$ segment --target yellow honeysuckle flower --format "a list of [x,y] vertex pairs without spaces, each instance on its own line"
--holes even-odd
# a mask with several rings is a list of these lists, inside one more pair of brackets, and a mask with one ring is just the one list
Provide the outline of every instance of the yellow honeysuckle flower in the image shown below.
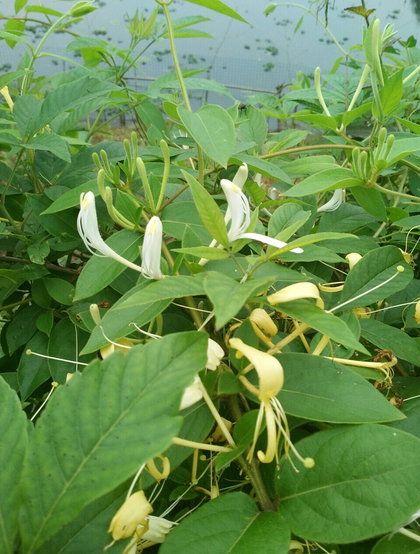
[[353,308],[353,310],[352,310],[355,314],[357,318],[364,319],[370,318],[371,312],[372,311],[368,308],[366,307],[363,307],[359,308]]
[[6,86],[0,89],[0,94],[3,96],[7,103],[11,111],[13,108],[14,104],[9,92],[8,86]]
[[108,357],[117,350],[121,351],[125,354],[130,348],[134,346],[134,343],[130,340],[126,338],[121,338],[116,341],[111,343],[100,349],[100,353],[103,360]]
[[[271,355],[245,344],[241,339],[234,338],[229,341],[230,346],[237,350],[236,357],[246,356],[257,372],[259,379],[259,387],[257,388],[244,377],[240,378],[243,385],[251,392],[256,395],[261,402],[252,445],[248,454],[248,460],[252,460],[264,416],[266,420],[267,442],[266,452],[258,451],[257,456],[262,463],[270,463],[275,458],[278,462],[278,446],[282,434],[285,440],[285,455],[291,461],[288,452],[290,447],[306,468],[314,467],[314,462],[312,458],[303,459],[297,451],[290,439],[290,434],[286,415],[279,401],[276,396],[282,388],[284,383],[284,371],[278,359]],[[250,371],[252,367],[245,369],[243,373]]]
[[[211,435],[212,439],[216,442],[222,442],[226,441],[226,438],[224,433],[222,429],[221,429],[219,425],[218,424],[215,430]],[[221,419],[230,433],[231,430],[233,425],[231,421],[228,420],[223,417],[221,417]]]
[[350,271],[362,258],[362,256],[360,254],[356,253],[349,253],[345,258],[347,261],[349,265]]
[[322,309],[324,309],[324,303],[321,297],[318,289],[315,284],[307,282],[303,283],[296,283],[288,286],[267,297],[268,302],[272,305],[275,305],[279,303],[289,302],[300,299],[308,298],[312,298],[316,300],[316,305]]
[[271,318],[264,309],[260,308],[256,308],[250,313],[249,319],[257,335],[259,336],[256,330],[256,326],[257,327],[271,338],[271,336],[277,335],[278,329]]
[[420,301],[418,301],[415,306],[415,309],[414,318],[416,322],[416,323],[420,324]]
[[170,462],[168,458],[158,454],[157,458],[161,459],[162,463],[162,471],[159,471],[156,466],[153,458],[146,463],[146,467],[148,471],[158,482],[165,479],[169,476],[170,472]]
[[129,497],[120,508],[112,520],[108,532],[111,532],[114,540],[118,540],[128,538],[133,535],[138,525],[146,525],[146,519],[153,510],[152,506],[147,500],[143,491],[138,491]]

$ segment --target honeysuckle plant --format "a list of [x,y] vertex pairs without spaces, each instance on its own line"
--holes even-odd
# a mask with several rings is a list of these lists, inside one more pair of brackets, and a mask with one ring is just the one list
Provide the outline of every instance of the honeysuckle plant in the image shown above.
[[[177,55],[177,37],[194,41],[207,34],[197,28],[212,11],[248,26],[244,17],[222,1],[184,0],[204,9],[202,15],[172,20],[171,1],[158,0],[152,15],[128,14],[127,48],[79,35],[77,22],[100,7],[88,1],[74,3],[65,13],[25,0],[8,5],[0,38],[3,49],[19,45],[23,53],[19,67],[0,76],[0,232],[1,367],[0,372],[0,554],[142,553],[254,552],[263,546],[264,554],[335,553],[403,554],[418,550],[420,495],[420,385],[420,279],[418,265],[420,217],[420,130],[417,112],[420,53],[414,36],[402,41],[399,31],[379,20],[367,2],[350,10],[360,22],[360,42],[345,50],[320,14],[329,1],[317,2],[319,11],[289,3],[268,5],[267,17],[286,4],[323,24],[341,56],[330,71],[314,68],[313,78],[301,72],[281,93],[248,95],[245,107],[224,87],[187,69]],[[175,72],[160,77],[142,94],[130,88],[128,78],[151,45],[168,39]],[[227,108],[207,103],[193,110],[189,94],[195,89],[226,94]],[[71,71],[41,77],[39,59],[48,55],[71,64]],[[51,54],[44,50],[56,31],[69,36],[66,52]],[[117,116],[130,116],[135,123],[121,142],[113,138]],[[28,37],[33,19],[41,18],[45,34],[34,45]],[[67,56],[73,51],[81,55],[77,62]]]

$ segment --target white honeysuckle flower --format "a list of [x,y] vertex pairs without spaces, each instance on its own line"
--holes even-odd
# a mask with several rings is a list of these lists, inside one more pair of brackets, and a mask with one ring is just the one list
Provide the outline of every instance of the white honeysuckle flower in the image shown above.
[[162,243],[162,238],[163,230],[161,221],[158,216],[153,216],[150,220],[146,227],[142,251],[142,274],[147,278],[159,280],[165,278],[160,269],[160,263]]
[[[220,183],[226,196],[231,217],[231,224],[228,233],[228,239],[230,243],[242,238],[255,240],[280,249],[288,245],[287,243],[258,233],[245,233],[250,224],[250,208],[249,203],[244,193],[232,182],[223,178]],[[300,248],[290,250],[295,253],[301,253],[304,251]]]
[[215,341],[210,338],[208,339],[207,358],[206,369],[212,370],[216,370],[225,354],[223,348]]
[[121,263],[137,271],[142,272],[142,268],[139,266],[122,257],[106,244],[102,238],[99,231],[94,194],[90,191],[85,194],[83,192],[80,197],[80,211],[77,220],[77,228],[80,235],[88,250],[93,254],[98,256],[94,249],[101,253],[105,257],[112,258]]
[[349,265],[350,271],[362,258],[362,256],[358,253],[349,253],[345,258]]
[[342,203],[343,199],[343,189],[336,189],[332,197],[327,203],[322,206],[320,206],[317,210],[318,213],[323,212],[329,212],[337,210]]
[[199,377],[195,375],[193,383],[185,389],[181,402],[179,410],[181,411],[191,406],[203,398],[203,392],[201,388],[201,381]]
[[[148,516],[148,529],[145,533],[141,534],[141,539],[155,543],[163,543],[167,535],[172,528],[176,523],[168,520],[162,517],[154,516]],[[137,529],[137,533],[141,533],[143,525],[139,525]]]
[[[80,199],[80,210],[77,221],[77,228],[80,235],[88,250],[96,256],[100,255],[111,258],[137,271],[142,273],[144,277],[154,279],[161,279],[164,277],[160,270],[160,259],[162,240],[162,225],[159,218],[155,216],[151,219],[146,228],[142,251],[143,259],[143,267],[131,262],[120,255],[107,245],[102,238],[100,234],[97,217],[95,202],[95,195],[90,191],[85,194],[82,193]],[[93,250],[98,250],[99,254]]]

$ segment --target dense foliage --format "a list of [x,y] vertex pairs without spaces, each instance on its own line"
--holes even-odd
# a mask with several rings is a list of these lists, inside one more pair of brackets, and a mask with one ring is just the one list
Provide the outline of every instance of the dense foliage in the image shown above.
[[[241,105],[223,85],[181,69],[176,54],[176,37],[200,37],[200,16],[171,21],[167,1],[157,0],[157,9],[148,19],[136,12],[129,20],[130,47],[123,50],[107,41],[76,35],[71,25],[97,8],[90,2],[78,2],[63,14],[27,0],[16,0],[0,36],[2,48],[26,46],[18,69],[0,77],[2,99],[0,125],[1,304],[0,453],[0,552],[6,554],[99,554],[108,546],[111,553],[151,552],[193,554],[284,554],[301,552],[399,554],[419,552],[416,518],[420,507],[420,307],[420,282],[417,264],[420,217],[420,124],[418,116],[420,56],[414,37],[401,41],[392,26],[384,26],[364,5],[352,9],[360,16],[361,44],[343,51],[329,74],[302,75],[279,95],[257,94]],[[144,95],[134,91],[124,78],[150,44],[169,37],[175,72],[153,81]],[[35,72],[45,44],[57,31],[73,35],[66,49],[82,55],[71,71],[43,77]],[[122,113],[130,113],[137,123],[130,140],[94,143],[93,138]],[[210,90],[230,98],[230,108],[207,104],[193,112],[188,95],[190,90]],[[219,0],[185,0],[244,22],[242,17]],[[34,19],[43,21],[45,32],[34,47],[24,29]],[[267,118],[278,121],[277,132],[268,132]],[[306,10],[305,15],[322,23],[321,14]],[[267,25],[277,3],[267,7]]]

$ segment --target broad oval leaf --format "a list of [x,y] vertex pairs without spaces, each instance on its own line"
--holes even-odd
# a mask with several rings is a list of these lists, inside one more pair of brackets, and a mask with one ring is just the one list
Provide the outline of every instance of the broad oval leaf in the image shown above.
[[286,413],[306,419],[336,423],[378,423],[405,419],[404,415],[390,404],[385,397],[363,378],[347,367],[334,361],[318,356],[297,353],[280,354],[278,358],[283,366],[285,374],[285,383],[278,397]]
[[312,194],[315,194],[322,191],[333,190],[340,188],[352,187],[362,185],[363,181],[357,178],[350,169],[338,167],[325,170],[310,176],[305,179],[286,192],[285,195],[289,197],[300,197]]
[[270,512],[260,512],[254,502],[245,494],[241,492],[234,492],[219,497],[202,506],[173,529],[159,550],[160,554],[171,554],[178,551],[184,554],[230,554],[248,554],[252,552],[264,552],[264,554],[287,554],[289,550],[290,538],[290,532],[284,520],[278,513]]
[[26,554],[34,552],[64,526],[77,517],[81,510],[96,499],[111,491],[131,477],[142,463],[166,450],[170,446],[172,438],[179,430],[183,418],[175,415],[184,390],[191,382],[194,376],[205,366],[208,337],[205,333],[190,332],[174,334],[133,348],[125,356],[119,351],[102,362],[95,362],[81,374],[77,374],[64,386],[56,390],[36,426],[32,436],[24,474],[24,504],[21,514],[22,537]]
[[178,113],[183,123],[191,135],[207,156],[224,167],[226,167],[235,147],[235,130],[233,122],[231,118],[225,110],[219,106],[213,105],[205,105],[196,113],[191,112],[182,107],[178,107]]
[[402,525],[420,508],[420,440],[404,432],[386,426],[366,424],[361,426],[342,427],[317,433],[299,442],[296,448],[303,457],[311,456],[316,462],[312,469],[299,468],[301,473],[296,473],[291,465],[286,463],[277,487],[280,498],[280,512],[289,523],[294,534],[316,541],[341,544],[355,542],[389,532]]

